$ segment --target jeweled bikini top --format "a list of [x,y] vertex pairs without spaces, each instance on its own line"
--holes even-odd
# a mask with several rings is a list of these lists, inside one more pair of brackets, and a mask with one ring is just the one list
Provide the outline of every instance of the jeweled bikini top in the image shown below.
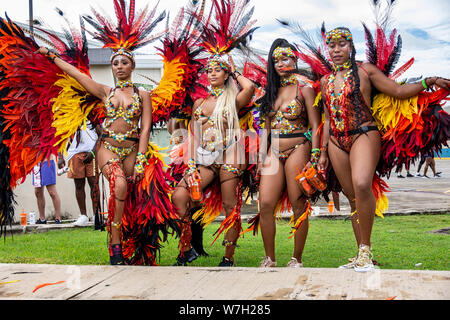
[[[110,94],[107,98],[105,102],[106,115],[109,119],[104,122],[103,127],[107,133],[113,138],[118,141],[122,141],[129,137],[134,133],[138,132],[138,126],[132,121],[132,119],[140,116],[141,112],[142,99],[140,98],[138,90],[131,81],[125,82],[120,82],[116,88],[112,89]],[[133,102],[127,106],[122,106],[116,107],[112,104],[111,100],[114,95],[117,88],[123,88],[126,87],[133,87],[134,92],[133,95]],[[125,133],[116,133],[109,129],[108,128],[113,122],[120,118],[121,118],[127,122],[131,126],[131,130]]]
[[[306,128],[307,124],[306,108],[304,106],[302,102],[301,106],[297,101],[297,99],[293,99],[286,107],[280,107],[277,111],[273,110],[270,110],[270,115],[275,114],[271,122],[271,128],[274,129],[278,128],[282,134],[291,133],[297,130]],[[291,75],[290,77],[281,79],[280,87],[284,87],[290,85],[297,85],[297,91],[301,93],[298,87],[299,81],[295,75]],[[293,124],[292,122],[298,119],[303,120],[297,124]]]

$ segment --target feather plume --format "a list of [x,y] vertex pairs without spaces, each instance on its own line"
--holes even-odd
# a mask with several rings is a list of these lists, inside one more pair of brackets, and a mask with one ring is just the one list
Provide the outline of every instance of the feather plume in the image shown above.
[[247,13],[246,11],[249,1],[225,0],[213,0],[212,9],[214,12],[214,19],[210,21],[212,14],[206,20],[202,17],[197,19],[202,29],[202,45],[209,53],[222,55],[231,51],[235,48],[243,48],[247,47],[247,41],[258,27],[252,27],[256,21],[250,21],[254,11],[254,6]]
[[411,58],[410,60],[405,63],[405,64],[400,67],[394,72],[393,73],[390,77],[390,78],[394,80],[401,76],[407,70],[411,67],[414,62],[414,58]]
[[95,30],[95,32],[89,32],[94,38],[102,42],[105,48],[111,48],[115,50],[123,48],[129,51],[133,51],[155,40],[165,32],[154,35],[150,35],[153,30],[165,17],[165,11],[160,14],[155,20],[153,20],[159,3],[148,13],[148,5],[136,15],[136,11],[135,0],[130,0],[128,11],[125,0],[114,0],[114,7],[116,18],[116,23],[113,23],[108,17],[100,15],[96,10],[92,10],[94,17],[86,15],[82,16]]
[[329,58],[321,52],[327,52],[324,46],[325,28],[325,24],[322,23],[320,35],[321,41],[315,40],[312,35],[305,30],[299,23],[287,20],[277,20],[281,25],[291,31],[301,39],[302,44],[296,44],[298,51],[296,54],[299,59],[309,65],[314,73],[319,77],[323,76],[329,73],[332,69]]

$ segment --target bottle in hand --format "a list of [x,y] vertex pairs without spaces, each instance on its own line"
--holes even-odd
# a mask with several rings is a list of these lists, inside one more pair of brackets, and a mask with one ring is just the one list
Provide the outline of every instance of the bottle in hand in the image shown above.
[[193,201],[200,201],[202,197],[201,182],[201,178],[198,172],[197,171],[192,175],[193,181],[190,187],[191,197]]

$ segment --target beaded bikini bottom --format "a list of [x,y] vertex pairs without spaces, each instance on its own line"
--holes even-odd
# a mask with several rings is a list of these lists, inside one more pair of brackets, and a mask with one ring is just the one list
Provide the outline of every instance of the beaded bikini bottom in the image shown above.
[[130,147],[117,147],[112,145],[106,141],[103,141],[103,144],[106,149],[118,155],[121,160],[123,160],[131,153],[136,150],[137,145],[136,143],[134,144]]

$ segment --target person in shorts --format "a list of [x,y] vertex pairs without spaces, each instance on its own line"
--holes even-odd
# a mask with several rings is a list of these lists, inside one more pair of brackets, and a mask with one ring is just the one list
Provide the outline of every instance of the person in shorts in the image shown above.
[[49,159],[43,161],[39,163],[33,168],[32,175],[32,183],[35,188],[35,195],[37,199],[37,202],[39,214],[39,218],[36,222],[36,224],[46,224],[47,222],[45,215],[45,204],[44,187],[46,187],[49,194],[52,200],[55,212],[55,223],[60,224],[62,223],[60,214],[61,210],[61,201],[58,193],[56,187],[56,167],[54,159]]
[[428,153],[427,152],[424,156],[425,160],[425,165],[424,170],[423,177],[428,178],[429,178],[427,175],[428,168],[430,167],[433,173],[434,178],[440,178],[440,174],[443,172],[436,172],[436,166],[434,158],[434,153],[432,152]]
[[94,212],[96,207],[95,192],[97,184],[95,172],[95,149],[98,138],[98,134],[95,128],[88,122],[85,128],[79,128],[75,134],[68,150],[67,163],[69,169],[67,173],[68,177],[69,178],[74,180],[75,188],[75,193],[80,212],[80,216],[73,224],[77,226],[87,226],[89,219],[87,214],[86,205],[85,182],[88,182],[90,189],[90,195]]

